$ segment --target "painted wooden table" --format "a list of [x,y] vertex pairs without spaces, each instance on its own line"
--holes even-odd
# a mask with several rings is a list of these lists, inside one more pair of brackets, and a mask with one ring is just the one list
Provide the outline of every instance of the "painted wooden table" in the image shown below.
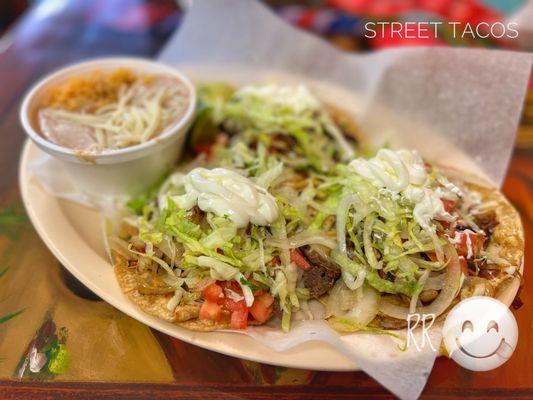
[[[268,366],[229,357],[195,347],[157,332],[126,316],[99,299],[79,283],[57,262],[37,236],[23,210],[17,186],[18,162],[21,146],[25,138],[18,121],[18,109],[21,97],[29,85],[45,73],[63,64],[91,57],[107,55],[154,55],[179,23],[180,14],[171,1],[157,1],[147,4],[139,0],[74,1],[50,0],[31,10],[0,41],[0,398],[133,398],[209,399],[214,398],[305,399],[389,397],[388,392],[362,372],[344,373],[313,372]],[[505,192],[522,213],[527,239],[525,287],[515,301],[520,337],[518,348],[509,362],[496,370],[484,373],[473,373],[462,369],[446,358],[437,360],[423,397],[533,397],[533,302],[532,279],[526,271],[533,269],[531,241],[533,237],[533,96],[520,132],[520,137],[504,187]]]

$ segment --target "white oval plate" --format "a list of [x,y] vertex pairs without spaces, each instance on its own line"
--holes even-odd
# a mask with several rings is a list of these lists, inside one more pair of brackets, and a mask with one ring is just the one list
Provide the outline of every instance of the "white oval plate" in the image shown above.
[[[351,371],[359,369],[352,361],[327,343],[317,341],[307,342],[284,352],[276,352],[246,335],[228,332],[193,332],[143,313],[130,302],[120,289],[104,246],[101,215],[97,211],[56,197],[46,192],[31,176],[28,169],[31,162],[44,153],[28,140],[25,144],[20,161],[19,182],[23,201],[29,216],[39,235],[58,260],[78,279],[91,290],[104,300],[131,317],[159,331],[186,342],[214,351],[236,357],[268,364],[294,368],[328,371]],[[289,76],[283,73],[261,72],[256,70],[234,69],[224,71],[211,69],[185,68],[186,72],[195,80],[229,81],[238,84],[261,81],[266,82],[279,81],[304,83],[310,85],[315,93],[324,101],[340,104],[355,117],[355,111],[360,108],[360,100],[357,95],[338,87],[306,79],[301,76]],[[519,286],[515,285],[508,292],[504,302],[510,304]]]

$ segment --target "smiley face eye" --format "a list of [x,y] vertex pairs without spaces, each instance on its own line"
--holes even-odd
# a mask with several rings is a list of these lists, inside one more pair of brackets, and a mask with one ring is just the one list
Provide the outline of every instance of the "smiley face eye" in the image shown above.
[[462,332],[465,332],[466,329],[469,329],[472,333],[473,331],[473,325],[471,321],[467,320],[463,322],[462,328]]
[[487,332],[488,332],[492,329],[493,329],[497,332],[499,332],[499,327],[496,321],[492,320],[488,323],[487,328]]

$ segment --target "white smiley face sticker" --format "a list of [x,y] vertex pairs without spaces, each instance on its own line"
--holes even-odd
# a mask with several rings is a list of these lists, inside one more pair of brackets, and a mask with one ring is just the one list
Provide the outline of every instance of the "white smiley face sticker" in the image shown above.
[[454,307],[447,316],[443,329],[443,338],[446,348],[452,359],[464,368],[474,371],[485,371],[495,369],[507,361],[515,350],[518,338],[518,327],[514,316],[505,304],[493,298],[482,296],[477,296],[463,300]]

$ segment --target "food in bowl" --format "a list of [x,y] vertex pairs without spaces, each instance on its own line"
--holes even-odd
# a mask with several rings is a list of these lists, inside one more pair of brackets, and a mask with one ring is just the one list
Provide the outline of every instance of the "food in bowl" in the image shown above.
[[183,161],[175,171],[146,193],[128,202],[130,212],[108,238],[115,264],[115,272],[122,291],[144,312],[192,330],[239,329],[272,322],[287,332],[295,318],[314,318],[308,302],[316,300],[324,304],[327,321],[338,331],[379,331],[406,327],[408,313],[443,315],[460,299],[475,295],[496,296],[519,273],[525,245],[519,215],[498,190],[472,182],[466,174],[452,174],[424,161],[415,150],[367,149],[348,115],[321,102],[304,86],[249,86],[237,89],[223,83],[200,88],[196,119],[189,135],[189,146],[197,151],[195,158]]
[[63,147],[87,153],[98,153],[108,150],[118,149],[136,145],[155,138],[182,118],[190,107],[191,94],[186,83],[175,76],[166,75],[162,73],[142,73],[127,67],[121,67],[113,70],[93,70],[68,77],[62,82],[48,88],[37,111],[39,133],[47,140]]

